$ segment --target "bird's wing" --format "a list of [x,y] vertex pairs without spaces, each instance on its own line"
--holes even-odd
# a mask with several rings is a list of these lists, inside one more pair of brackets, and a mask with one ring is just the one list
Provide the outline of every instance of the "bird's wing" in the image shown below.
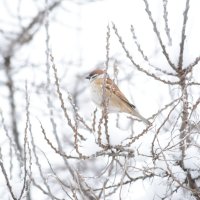
[[133,104],[132,105],[120,90],[118,87],[111,79],[108,78],[107,77],[106,82],[105,88],[113,94],[117,96],[119,98],[129,106],[134,109],[136,108]]

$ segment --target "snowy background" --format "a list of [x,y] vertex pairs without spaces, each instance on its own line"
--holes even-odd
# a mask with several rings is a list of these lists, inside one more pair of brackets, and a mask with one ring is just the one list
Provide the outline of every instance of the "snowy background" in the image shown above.
[[[200,30],[199,26],[200,12],[200,2],[196,0],[157,0],[153,1],[139,0],[94,0],[76,1],[2,0],[0,4],[0,115],[0,162],[1,166],[0,177],[0,199],[25,199],[30,200],[41,199],[132,199],[136,200],[163,199],[200,199],[200,163],[199,119],[200,87],[199,74]],[[94,68],[107,68],[110,76],[116,83],[130,101],[134,103],[142,115],[149,119],[153,124],[149,127],[125,114],[108,114],[108,123],[104,122],[101,110],[97,109],[91,100],[86,75]],[[110,137],[109,145],[106,137],[106,133]]]

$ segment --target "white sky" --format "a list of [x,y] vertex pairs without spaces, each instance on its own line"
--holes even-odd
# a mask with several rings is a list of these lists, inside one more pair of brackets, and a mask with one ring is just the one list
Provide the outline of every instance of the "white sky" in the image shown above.
[[[59,9],[49,17],[55,21],[50,24],[50,45],[51,45],[60,77],[64,76],[61,83],[62,87],[70,92],[73,92],[75,76],[80,75],[82,83],[79,87],[82,88],[87,87],[88,82],[84,80],[85,74],[96,66],[100,62],[105,62],[106,56],[106,33],[108,24],[112,27],[111,22],[115,23],[122,37],[137,63],[146,67],[145,63],[137,53],[137,49],[134,44],[130,30],[130,24],[134,26],[139,41],[145,52],[151,60],[152,64],[163,69],[169,69],[166,61],[162,56],[162,52],[157,41],[150,22],[144,9],[144,3],[140,0],[107,0],[83,5],[79,7],[73,3],[67,1],[63,3],[63,9]],[[132,102],[134,102],[143,115],[149,117],[170,100],[169,88],[165,85],[161,84],[137,71],[134,66],[131,66],[122,49],[111,27],[110,55],[121,62],[119,65],[119,80],[123,80],[119,82],[120,88]],[[37,34],[33,41],[18,51],[15,57],[14,67],[19,67],[24,60],[28,60],[27,65],[29,67],[33,64],[43,67],[38,76],[38,68],[33,67],[31,73],[27,67],[15,75],[16,80],[18,80],[17,86],[24,89],[24,81],[28,77],[29,83],[34,83],[38,86],[45,78],[45,38],[46,36],[44,26]],[[187,36],[186,41],[186,50],[184,56],[184,64],[186,65],[195,59],[200,53],[200,28],[199,24],[200,14],[199,10],[200,6],[200,1],[196,0],[191,0],[189,15],[189,22],[186,31]],[[182,0],[168,0],[169,23],[173,45],[167,49],[174,63],[177,63],[178,58],[180,38],[182,23],[182,13],[186,2]],[[0,3],[0,30],[15,31],[19,30],[19,25],[16,17],[10,17],[10,13],[17,13],[17,1],[9,0],[2,0]],[[152,185],[148,185],[144,182],[140,182],[133,184],[132,191],[127,194],[126,199],[132,200],[134,195],[134,200],[146,200],[153,197],[157,191],[164,191],[163,186],[156,180]],[[45,90],[40,90],[40,100],[34,90],[30,87],[32,112],[39,118],[46,117],[45,100]],[[21,0],[21,4],[20,11],[27,19],[22,22],[27,25],[28,20],[37,13],[38,9],[44,8],[44,2],[27,0]],[[161,35],[167,45],[167,38],[164,31],[164,26],[162,14],[163,9],[162,4],[162,0],[149,0],[154,19],[158,24]],[[85,90],[78,99],[80,114],[89,118],[95,107],[90,100],[89,95],[89,91]],[[119,141],[124,139],[126,132],[113,127],[114,132],[119,136],[112,135],[111,138],[115,144]],[[92,149],[93,151],[97,148],[93,142],[94,138],[88,138],[83,147],[90,146],[91,149],[82,149],[86,153]],[[36,140],[39,147],[46,147],[47,156],[51,154],[50,150],[44,145],[42,137],[38,131]],[[0,38],[1,45],[0,50],[3,50],[7,43],[3,38]],[[19,127],[23,129],[25,115],[20,117]],[[123,79],[129,74],[132,74],[134,78],[129,81]],[[25,103],[23,97],[19,95],[18,98],[23,107]],[[0,98],[0,105],[5,105],[7,100]],[[37,127],[38,121],[34,118],[32,122]],[[111,120],[113,125],[116,118],[112,115]],[[69,69],[67,63],[72,62],[74,63]],[[6,95],[6,90],[1,90],[3,95]],[[121,126],[126,129],[126,124],[122,123]],[[2,81],[4,78],[3,73],[0,73]],[[4,144],[5,138],[2,139],[0,144]],[[121,116],[123,122],[127,117]],[[7,112],[6,106],[2,111]],[[48,122],[43,121],[47,127]],[[176,89],[171,92],[176,94]],[[135,130],[141,130],[140,126]],[[112,74],[112,67],[109,72]],[[143,149],[146,152],[150,149]],[[55,104],[59,104],[55,99]],[[63,125],[63,122],[57,122]],[[5,4],[8,9],[4,8]],[[41,107],[44,108],[41,112]]]

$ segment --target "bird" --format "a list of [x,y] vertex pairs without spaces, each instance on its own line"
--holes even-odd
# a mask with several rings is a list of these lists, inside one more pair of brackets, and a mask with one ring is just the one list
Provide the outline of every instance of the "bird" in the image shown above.
[[142,116],[136,108],[137,107],[128,101],[128,100],[118,87],[114,82],[114,81],[110,79],[108,73],[107,75],[106,70],[98,69],[96,69],[89,73],[89,75],[85,78],[90,80],[90,87],[91,97],[93,101],[98,107],[103,108],[105,105],[103,100],[105,99],[108,100],[106,105],[107,109],[108,113],[127,113],[138,118],[142,121],[147,125],[151,124],[147,119]]

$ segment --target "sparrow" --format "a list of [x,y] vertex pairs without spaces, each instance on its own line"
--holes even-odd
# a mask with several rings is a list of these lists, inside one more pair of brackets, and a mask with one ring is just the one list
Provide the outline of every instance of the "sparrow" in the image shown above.
[[117,113],[122,112],[127,113],[138,118],[144,122],[145,124],[150,125],[150,122],[139,113],[134,105],[128,101],[128,100],[118,87],[109,77],[105,70],[97,69],[94,70],[85,78],[90,80],[90,85],[91,97],[93,101],[98,107],[103,108],[103,97],[107,99],[107,109],[108,113]]

